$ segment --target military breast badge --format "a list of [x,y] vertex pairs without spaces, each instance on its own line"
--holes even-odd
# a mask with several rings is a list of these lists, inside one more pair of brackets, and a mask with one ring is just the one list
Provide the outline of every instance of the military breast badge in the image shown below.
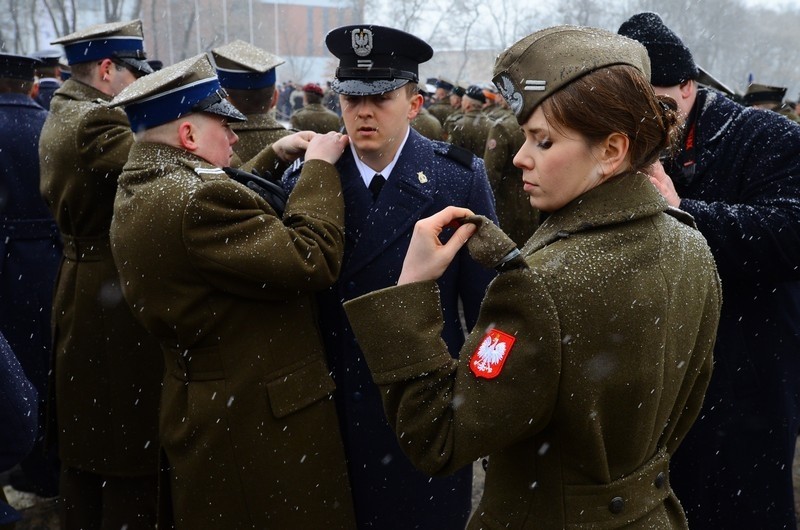
[[516,339],[514,336],[508,334],[493,328],[487,332],[480,344],[473,354],[470,360],[470,367],[475,376],[481,378],[493,379],[499,375]]

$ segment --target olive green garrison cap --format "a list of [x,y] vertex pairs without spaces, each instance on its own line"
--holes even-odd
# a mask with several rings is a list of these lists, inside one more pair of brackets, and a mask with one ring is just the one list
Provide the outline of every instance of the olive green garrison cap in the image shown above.
[[639,42],[602,29],[577,26],[555,26],[538,31],[522,39],[503,52],[497,59],[494,68],[493,81],[509,104],[520,124],[525,123],[536,108],[549,96],[572,81],[602,67],[620,64],[630,65],[642,71],[649,81],[650,75],[650,63],[646,48]]

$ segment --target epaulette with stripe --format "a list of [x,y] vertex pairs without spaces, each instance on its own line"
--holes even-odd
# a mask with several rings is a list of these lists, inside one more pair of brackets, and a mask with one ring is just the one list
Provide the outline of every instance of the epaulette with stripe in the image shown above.
[[434,147],[434,151],[438,154],[443,155],[457,162],[467,168],[471,169],[474,157],[474,154],[470,151],[464,148],[450,144],[446,144],[442,145],[438,145]]

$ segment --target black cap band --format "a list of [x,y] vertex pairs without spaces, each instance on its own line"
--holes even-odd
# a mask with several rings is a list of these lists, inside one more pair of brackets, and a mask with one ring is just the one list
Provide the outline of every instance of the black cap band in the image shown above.
[[335,77],[342,80],[351,79],[405,79],[414,82],[418,82],[418,75],[412,72],[402,70],[393,68],[337,68]]

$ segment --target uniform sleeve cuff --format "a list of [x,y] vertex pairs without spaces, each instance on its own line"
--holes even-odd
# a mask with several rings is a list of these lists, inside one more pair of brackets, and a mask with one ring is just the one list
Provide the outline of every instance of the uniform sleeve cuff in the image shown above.
[[433,371],[453,361],[441,336],[443,325],[439,290],[435,281],[423,281],[378,290],[346,302],[344,306],[357,340],[364,354],[376,384],[385,384],[413,378],[420,374]]

